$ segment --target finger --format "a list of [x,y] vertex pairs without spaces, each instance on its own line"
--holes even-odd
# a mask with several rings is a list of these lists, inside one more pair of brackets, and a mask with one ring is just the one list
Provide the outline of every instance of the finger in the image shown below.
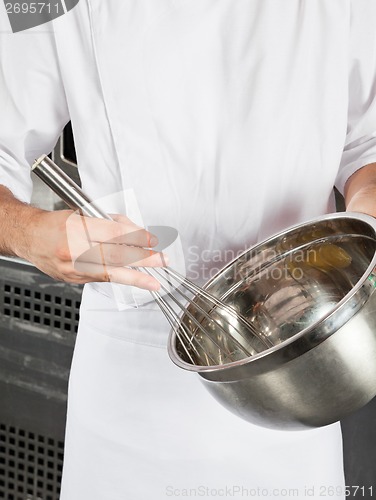
[[110,282],[128,285],[151,291],[156,291],[160,289],[160,283],[153,277],[143,272],[133,269],[121,267],[105,266],[93,263],[85,263],[81,262],[74,265],[78,277],[84,282]]
[[149,232],[142,228],[136,225],[124,216],[115,216],[120,218],[121,222],[112,221],[89,217],[80,216],[76,214],[72,214],[67,220],[67,233],[69,241],[75,241],[79,234],[83,240],[91,242],[105,242],[120,243],[142,247],[154,247],[158,242],[157,238]]
[[81,248],[76,246],[71,252],[72,260],[77,262],[100,263],[117,267],[124,266],[147,267],[163,267],[167,265],[168,261],[168,256],[152,250],[125,245],[100,243],[88,249],[85,245]]
[[121,224],[125,224],[129,229],[129,233],[126,234],[130,238],[135,238],[135,242],[138,237],[138,231],[143,231],[143,237],[145,236],[147,240],[147,244],[143,245],[137,245],[132,243],[128,243],[129,245],[142,246],[152,248],[158,245],[159,241],[158,237],[153,233],[144,229],[144,228],[139,226],[132,221],[127,217],[121,214],[110,214],[113,220]]

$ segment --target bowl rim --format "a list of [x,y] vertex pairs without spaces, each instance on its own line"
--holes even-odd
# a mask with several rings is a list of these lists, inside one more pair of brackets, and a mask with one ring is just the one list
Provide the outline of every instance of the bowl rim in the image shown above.
[[[167,346],[168,354],[173,363],[185,370],[200,373],[208,373],[229,370],[253,363],[283,349],[299,340],[312,330],[326,321],[335,314],[363,287],[366,281],[375,269],[376,265],[376,249],[370,262],[365,271],[351,290],[321,318],[286,340],[257,354],[235,361],[221,365],[194,365],[183,360],[181,358],[177,352],[176,345],[177,336],[174,328],[170,332]],[[205,290],[222,274],[236,262],[249,252],[267,244],[272,241],[301,228],[329,220],[338,219],[347,219],[361,221],[367,224],[374,232],[376,242],[376,218],[370,215],[358,212],[338,212],[327,214],[310,219],[304,222],[298,223],[288,227],[251,246],[228,263],[201,287]],[[179,318],[179,322],[184,315],[184,310]],[[328,336],[328,338],[338,331],[338,329]]]

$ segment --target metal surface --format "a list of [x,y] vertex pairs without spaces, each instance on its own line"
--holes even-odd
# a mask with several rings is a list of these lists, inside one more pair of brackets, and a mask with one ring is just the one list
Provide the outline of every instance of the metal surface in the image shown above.
[[[70,178],[74,180],[76,184],[81,185],[81,181],[77,166],[77,160],[74,145],[74,140],[72,132],[72,128],[69,123],[64,129],[63,132],[54,148],[49,155],[53,162],[59,166]],[[65,203],[42,181],[37,176],[32,173],[33,189],[31,201],[32,205],[49,211],[53,211],[67,208]]]
[[32,166],[32,171],[64,201],[72,208],[81,210],[85,215],[93,217],[103,218],[111,220],[112,219],[102,211],[94,204],[90,200],[70,177],[46,155],[42,155]]
[[0,459],[0,498],[19,500],[58,500],[60,487],[63,456],[68,379],[78,323],[82,287],[55,281],[20,259],[0,258]]
[[63,442],[41,434],[37,434],[16,426],[0,423],[0,497],[9,500],[58,500],[60,492],[63,458]]
[[[220,353],[208,342],[205,347],[213,359],[217,358],[218,366],[198,366],[191,363],[176,333],[172,332],[169,341],[169,355],[179,367],[199,373],[202,381],[213,396],[231,411],[251,422],[268,427],[283,428],[302,428],[322,426],[336,421],[370,401],[376,393],[376,302],[374,269],[376,264],[376,220],[365,214],[341,214],[330,215],[298,226],[279,234],[244,253],[214,277],[206,286],[206,290],[233,307],[272,340],[274,347],[246,359],[221,365]],[[181,319],[193,336],[200,335],[187,314]],[[188,310],[194,315],[195,309],[189,305]],[[205,323],[205,319],[199,316],[198,321]],[[223,334],[217,331],[218,339]]]

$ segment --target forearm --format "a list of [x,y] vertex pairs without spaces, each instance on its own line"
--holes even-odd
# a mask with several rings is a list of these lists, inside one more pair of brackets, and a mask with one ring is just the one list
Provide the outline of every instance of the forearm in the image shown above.
[[366,213],[376,217],[376,162],[363,167],[353,174],[348,180],[345,187],[345,201],[347,210]]
[[70,210],[46,211],[38,209],[17,200],[7,188],[0,184],[0,255],[16,256],[26,259],[39,269],[57,280],[75,283],[83,283],[103,281],[111,281],[150,290],[158,290],[161,286],[154,277],[129,267],[160,267],[166,265],[166,256],[149,249],[157,244],[157,239],[124,216],[113,216],[117,220],[112,221],[80,216]]
[[28,254],[28,236],[30,229],[30,222],[34,214],[42,212],[41,210],[26,204],[16,199],[8,188],[0,184],[0,255],[27,258]]

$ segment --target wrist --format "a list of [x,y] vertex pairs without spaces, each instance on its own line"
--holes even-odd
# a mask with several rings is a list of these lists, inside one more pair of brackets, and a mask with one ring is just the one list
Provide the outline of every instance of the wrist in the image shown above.
[[376,186],[369,185],[371,186],[366,186],[360,189],[352,195],[350,199],[348,199],[346,206],[346,211],[359,212],[364,213],[376,217]]
[[13,225],[14,234],[11,239],[12,247],[11,249],[15,256],[30,261],[31,259],[31,251],[35,243],[35,229],[41,214],[42,214],[46,211],[26,204],[22,204],[17,208]]

